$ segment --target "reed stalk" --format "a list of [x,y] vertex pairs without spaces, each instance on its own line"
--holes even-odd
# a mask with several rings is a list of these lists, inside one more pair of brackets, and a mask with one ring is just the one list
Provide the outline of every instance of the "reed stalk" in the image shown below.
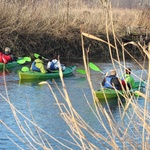
[[[94,150],[102,149],[96,145],[86,136],[87,134],[100,144],[103,149],[142,149],[144,150],[149,149],[150,145],[149,143],[150,129],[149,124],[150,116],[148,104],[149,100],[149,88],[150,68],[148,70],[147,76],[146,89],[145,93],[141,93],[140,91],[137,91],[138,94],[142,96],[145,103],[143,108],[141,107],[133,96],[125,96],[125,107],[122,101],[118,98],[118,106],[120,114],[120,122],[115,118],[109,106],[107,99],[106,98],[106,103],[108,107],[108,110],[106,110],[96,97],[91,79],[90,73],[88,65],[88,53],[90,49],[86,49],[84,43],[84,39],[88,37],[91,41],[94,40],[107,44],[109,48],[109,52],[111,56],[111,60],[113,68],[116,69],[116,61],[119,66],[120,73],[124,73],[124,69],[127,67],[126,64],[125,55],[129,55],[137,64],[144,71],[146,70],[143,65],[138,63],[138,60],[131,55],[130,52],[127,52],[125,47],[127,43],[123,44],[120,42],[122,48],[124,61],[123,64],[120,60],[118,53],[119,50],[116,44],[118,40],[117,36],[115,32],[115,26],[113,22],[113,16],[111,11],[108,11],[107,10],[105,25],[103,23],[101,29],[105,26],[106,28],[107,41],[94,35],[85,32],[89,28],[81,28],[81,36],[82,48],[83,60],[86,73],[86,77],[90,87],[93,98],[94,108],[91,106],[85,93],[83,96],[89,107],[93,113],[96,118],[99,125],[103,130],[105,134],[96,131],[91,127],[89,125],[74,108],[68,93],[67,88],[64,81],[62,72],[60,69],[59,71],[62,84],[62,89],[60,89],[55,81],[53,82],[62,96],[64,103],[60,103],[51,85],[46,82],[42,82],[38,84],[46,84],[53,95],[53,96],[60,111],[60,114],[70,129],[68,132],[71,140],[66,142],[80,149],[85,150],[87,149]],[[61,145],[61,148],[72,149],[72,148],[63,143],[42,129],[36,122],[32,116],[32,120],[28,118],[17,109],[14,106],[9,99],[7,88],[5,84],[7,97],[0,96],[9,104],[15,119],[17,125],[23,137],[19,137],[3,120],[0,120],[1,123],[22,142],[26,144],[27,148],[32,149],[36,149],[35,145],[45,150],[53,149],[53,144],[49,143],[47,138],[52,139],[56,142]],[[35,4],[37,7],[32,10],[30,5],[28,10],[24,5],[21,11],[25,12],[24,17],[20,16],[22,20],[29,28],[26,28],[23,32],[32,33],[32,28],[35,32],[34,26],[35,22],[37,16],[42,18],[40,19],[46,22],[49,27],[55,26],[64,25],[63,18],[65,16],[59,14],[60,20],[55,20],[56,15],[52,20],[52,16],[48,19],[49,15],[43,15],[37,8],[41,3],[39,4]],[[147,56],[148,60],[150,60],[150,44],[148,45],[148,49],[140,44],[135,44],[141,52],[145,54],[142,58],[145,62],[145,55]],[[113,35],[114,42],[115,44],[110,43],[109,36],[110,28]],[[45,27],[46,28],[41,28],[43,33],[45,31],[50,32],[52,29],[46,30],[49,28]],[[46,9],[50,14],[50,10],[44,5],[41,5],[42,9]],[[115,50],[117,58],[116,60],[111,54]],[[19,118],[20,114],[24,118],[24,122],[22,123]],[[30,22],[27,18],[31,16],[31,14],[34,19]],[[12,22],[14,22],[13,18],[9,18],[12,20],[6,24],[12,25]],[[133,17],[130,23],[135,23],[135,19]],[[22,148],[10,138],[17,147]],[[12,31],[13,27],[5,27],[11,31]],[[38,134],[36,136],[33,132],[33,130],[36,130]],[[12,7],[12,4],[7,4],[6,7]],[[16,26],[17,29],[21,29],[20,26]],[[12,13],[16,14],[16,9]],[[60,11],[57,5],[58,13]],[[110,9],[110,6],[108,5],[108,10]],[[72,15],[79,15],[78,13]],[[26,13],[30,10],[30,13]],[[124,21],[122,18],[122,24]],[[133,76],[137,76],[134,73]],[[33,128],[29,127],[33,125]],[[149,67],[150,67],[150,61],[149,62]],[[3,5],[5,3],[1,2]],[[34,14],[35,10],[37,12]],[[58,25],[58,21],[60,24]],[[39,29],[39,33],[41,32]],[[70,3],[71,6],[71,0]]]

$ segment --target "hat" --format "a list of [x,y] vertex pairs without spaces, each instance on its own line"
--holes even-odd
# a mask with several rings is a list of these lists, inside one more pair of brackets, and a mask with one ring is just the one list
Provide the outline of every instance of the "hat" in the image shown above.
[[131,69],[130,68],[126,68],[126,74],[131,74]]
[[5,54],[7,54],[11,53],[11,51],[9,47],[6,47],[5,50]]
[[116,75],[116,71],[114,70],[110,70],[110,75]]

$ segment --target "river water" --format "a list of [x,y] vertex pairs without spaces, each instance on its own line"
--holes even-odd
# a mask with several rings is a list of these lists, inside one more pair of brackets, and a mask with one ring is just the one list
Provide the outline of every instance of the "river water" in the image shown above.
[[[67,145],[73,149],[81,149],[73,144],[67,142],[67,140],[73,142],[67,132],[71,132],[68,126],[62,118],[60,114],[60,111],[52,94],[52,92],[47,85],[38,85],[39,81],[29,82],[20,82],[16,70],[6,73],[5,78],[1,72],[0,79],[0,91],[1,95],[0,102],[0,118],[7,126],[7,127],[0,123],[0,149],[12,150],[21,149],[21,148],[26,150],[31,149],[35,149],[42,150],[41,146],[36,143],[45,143],[46,147],[51,147],[54,149],[69,149],[58,142],[57,141],[41,131],[40,131],[30,122],[25,118],[26,117],[34,122],[43,130],[58,140]],[[71,101],[74,108],[91,127],[97,132],[103,134],[105,137],[105,133],[101,127],[100,123],[97,120],[88,104],[94,109],[94,105],[92,97],[90,88],[85,75],[81,75],[75,71],[73,76],[64,78],[64,81]],[[147,70],[143,72],[141,68],[136,63],[132,62],[128,62],[126,67],[130,67],[137,77],[134,77],[137,81],[139,76],[146,81],[147,79]],[[91,78],[93,86],[95,90],[99,88],[100,82],[104,77],[103,73],[92,71],[91,69]],[[66,104],[63,98],[59,92],[55,84],[50,80],[46,80],[51,86],[58,99],[59,102]],[[111,63],[100,63],[94,62],[102,71],[106,73],[113,67]],[[119,121],[119,111],[117,103],[112,103],[110,107],[114,117]],[[28,142],[24,136],[25,131],[21,132],[20,128],[27,131],[34,136],[35,141],[33,142],[31,137],[29,138],[33,145],[32,147],[28,147]],[[96,141],[86,133],[85,134],[88,139],[99,148],[105,148],[99,143],[101,142]],[[60,89],[62,92],[62,84],[60,79],[54,79]],[[9,99],[17,111],[14,110],[4,98]],[[70,65],[75,65],[79,68],[83,68],[83,64],[82,66],[81,63],[74,63]],[[143,106],[145,101],[141,98],[139,98],[138,103]],[[117,65],[117,70],[119,73],[120,69]],[[14,115],[17,119],[19,123],[17,124]],[[104,103],[103,107],[106,107],[106,111],[108,110]],[[89,104],[87,102],[85,96],[87,97]],[[6,86],[4,81],[4,80],[6,80]],[[11,129],[14,133],[14,134],[10,131]],[[24,116],[24,118],[21,114],[21,112]],[[19,140],[23,139],[24,141]],[[121,74],[118,75],[121,76]]]

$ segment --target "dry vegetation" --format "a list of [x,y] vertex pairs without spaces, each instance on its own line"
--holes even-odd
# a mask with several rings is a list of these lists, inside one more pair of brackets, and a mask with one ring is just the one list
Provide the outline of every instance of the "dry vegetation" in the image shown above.
[[[109,29],[112,28],[113,37],[114,43],[118,41],[118,39],[115,34],[115,28],[113,25],[113,21],[110,21],[108,17],[106,21],[105,27],[107,37],[106,41],[100,38],[87,33],[81,31],[81,38],[83,59],[86,72],[87,79],[93,96],[93,102],[95,107],[93,108],[89,105],[101,127],[106,132],[106,137],[101,133],[95,131],[85,122],[74,108],[69,97],[63,78],[61,70],[60,71],[60,76],[62,83],[63,90],[58,88],[64,100],[65,105],[59,102],[51,86],[47,82],[43,82],[39,84],[47,84],[54,97],[59,108],[61,116],[66,122],[70,129],[69,135],[73,142],[71,144],[80,149],[86,149],[95,150],[101,149],[92,143],[92,142],[85,134],[87,133],[96,141],[100,143],[103,149],[140,149],[145,150],[149,149],[150,145],[149,141],[150,133],[150,129],[149,122],[150,118],[149,107],[149,82],[150,69],[148,70],[146,88],[146,93],[136,92],[142,96],[145,101],[144,107],[139,106],[136,100],[132,97],[124,97],[126,101],[126,105],[124,106],[118,97],[118,104],[119,110],[121,109],[124,111],[120,111],[120,116],[121,120],[116,120],[113,116],[111,109],[105,110],[107,109],[103,108],[96,97],[95,98],[94,89],[90,77],[90,73],[87,65],[88,59],[88,55],[86,55],[86,51],[84,43],[84,39],[85,37],[91,40],[95,40],[101,43],[104,43],[108,45],[112,63],[115,69],[114,61],[117,61],[121,69],[123,65],[126,69],[126,61],[124,55],[122,56],[124,59],[124,65],[120,61],[120,57],[117,55],[117,59],[114,59],[112,55],[112,49],[115,49],[118,55],[118,47],[114,44],[114,45],[109,42],[110,41],[109,37],[110,31]],[[7,98],[3,97],[10,105],[13,113],[17,122],[21,132],[23,133],[26,140],[20,137],[17,137],[24,143],[26,143],[29,149],[35,149],[34,144],[39,147],[45,150],[53,149],[53,145],[48,142],[49,140],[44,138],[46,135],[50,138],[61,144],[61,148],[59,147],[57,148],[71,149],[67,145],[62,143],[53,137],[38,126],[35,122],[30,120],[24,116],[15,108]],[[143,63],[145,60],[145,55],[150,61],[150,43],[149,47],[143,46],[139,43],[131,43],[138,47],[139,51],[143,53]],[[19,121],[18,114],[20,114],[24,117],[25,126],[21,125]],[[30,126],[34,125],[38,134],[37,136],[34,135]],[[89,24],[86,21],[87,25],[84,29],[85,30],[92,32],[93,31]],[[123,54],[126,52],[125,45],[120,43],[122,48]],[[13,134],[13,131],[7,126],[3,120],[0,120],[3,125],[6,126]],[[60,31],[57,34],[58,28],[52,32],[60,36]],[[32,26],[30,26],[30,29],[26,30],[26,33],[30,34]],[[65,30],[65,26],[62,26],[61,29],[62,34]],[[131,23],[136,23],[133,16]],[[103,120],[103,119],[107,120],[107,127]],[[138,62],[131,54],[130,57]],[[138,65],[142,68],[141,69],[145,70],[141,64]],[[88,97],[84,96],[88,104]],[[128,122],[125,122],[124,118],[127,118]],[[52,26],[51,20],[49,25]],[[50,28],[47,32],[52,31]],[[69,145],[71,141],[67,141]],[[20,146],[16,143],[15,143],[18,147]],[[135,16],[135,13],[131,14]],[[62,24],[66,24],[63,21]],[[133,109],[129,109],[130,106]],[[101,27],[104,25],[102,23]],[[108,14],[111,16],[111,13]],[[52,23],[56,23],[55,21]]]
[[[80,1],[75,1],[71,0],[65,1],[60,0],[56,2],[47,0],[37,1],[12,1],[0,0],[0,7],[0,41],[1,47],[10,46],[14,51],[18,55],[31,54],[36,51],[43,53],[46,55],[54,51],[64,56],[73,55],[79,56],[81,53],[80,44],[81,46],[80,33],[80,27],[82,26],[84,32],[90,33],[97,36],[103,36],[104,39],[106,39],[106,17],[110,22],[108,25],[109,34],[112,34],[112,27],[110,27],[111,21],[113,15],[113,27],[115,30],[117,36],[120,37],[125,35],[128,27],[140,26],[150,31],[149,16],[148,12],[138,9],[112,9],[113,14],[110,16],[109,12],[110,8],[108,8],[107,4],[102,1],[99,1],[96,3],[89,5],[84,2]],[[97,49],[104,46],[97,46],[97,43],[93,43],[93,48]],[[92,43],[87,40],[87,46]]]
[[[47,82],[42,82],[38,84],[46,84],[49,88],[52,93],[60,112],[61,117],[62,117],[70,129],[68,133],[70,137],[70,140],[65,140],[65,136],[64,139],[60,141],[58,140],[49,133],[48,133],[37,124],[35,120],[31,120],[25,116],[18,110],[15,107],[8,98],[1,95],[4,100],[9,103],[13,113],[14,117],[22,135],[21,137],[16,133],[1,119],[0,122],[22,142],[29,149],[42,149],[46,150],[58,148],[59,149],[74,149],[73,147],[84,150],[88,149],[92,150],[107,149],[137,149],[148,150],[150,146],[149,139],[150,135],[149,124],[150,117],[149,108],[149,101],[150,103],[149,94],[149,76],[150,72],[148,71],[146,87],[146,93],[142,93],[138,91],[136,92],[143,97],[144,102],[144,106],[142,107],[139,105],[137,99],[133,96],[126,95],[125,97],[126,105],[123,104],[118,96],[118,109],[119,113],[121,119],[116,118],[109,107],[109,102],[105,101],[109,109],[107,110],[103,107],[99,101],[95,96],[94,90],[90,76],[89,69],[87,65],[88,61],[88,56],[84,47],[84,37],[101,42],[105,42],[110,46],[109,49],[111,54],[112,48],[118,51],[118,48],[108,42],[110,37],[108,35],[108,41],[102,41],[104,40],[94,36],[87,33],[81,32],[83,58],[86,72],[87,79],[90,87],[93,98],[94,107],[89,104],[88,98],[85,93],[83,96],[87,102],[91,110],[96,118],[99,125],[103,131],[102,133],[94,130],[93,128],[89,126],[87,122],[84,121],[79,113],[75,109],[73,106],[63,79],[62,72],[60,69],[60,76],[62,83],[62,89],[59,88],[55,82],[54,82],[63,99],[64,99],[64,103],[60,103],[50,84]],[[143,47],[140,43],[137,45],[134,43],[132,43],[139,47],[141,51],[143,51],[146,57],[150,58],[150,43],[148,47]],[[126,60],[124,60],[124,64],[121,64],[118,56],[116,61],[112,56],[111,60],[115,69],[114,61],[118,62],[120,68],[126,68]],[[11,141],[18,147],[22,150],[24,148],[8,136]],[[93,143],[92,139],[98,143],[100,143],[101,147],[99,147]],[[58,145],[54,145],[48,141],[54,140]],[[20,114],[23,118],[23,123],[20,119]],[[145,71],[141,64],[138,65]],[[124,45],[122,45],[124,51],[125,50]],[[35,129],[38,134],[34,133]],[[115,37],[114,40],[118,40]],[[145,61],[143,56],[143,62]],[[134,62],[135,58],[132,58]]]

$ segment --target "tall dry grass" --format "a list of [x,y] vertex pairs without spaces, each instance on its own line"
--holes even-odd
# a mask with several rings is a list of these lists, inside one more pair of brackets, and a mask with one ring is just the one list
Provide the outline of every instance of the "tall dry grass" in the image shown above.
[[[102,4],[92,8],[88,8],[85,3],[70,1],[68,5],[67,2],[59,1],[59,3],[55,3],[47,0],[39,1],[24,1],[24,3],[18,2],[9,2],[2,0],[0,7],[1,13],[0,20],[1,18],[0,32],[7,35],[16,32],[19,34],[37,34],[42,35],[46,33],[49,34],[56,34],[56,36],[65,36],[61,32],[66,32],[69,26],[73,27],[80,28],[80,25],[84,25],[86,30],[92,33],[93,31],[98,32],[104,32],[105,26],[105,19],[107,11],[106,7],[102,8]],[[124,31],[126,27],[131,26],[141,26],[149,28],[148,20],[143,19],[141,23],[141,15],[144,11],[137,9],[115,9],[114,7],[113,12],[114,20],[115,24],[115,28],[116,32],[120,31]]]
[[[36,50],[40,51],[40,47],[45,53],[53,49],[55,50],[62,49],[71,49],[70,44],[74,46],[74,49],[79,50],[75,45],[80,46],[80,35],[79,31],[81,26],[83,27],[85,32],[94,34],[95,35],[106,34],[105,19],[107,14],[110,8],[107,7],[108,4],[103,1],[100,1],[96,3],[91,3],[89,6],[87,2],[68,0],[64,1],[60,0],[56,2],[47,0],[37,1],[20,1],[14,0],[10,1],[0,0],[0,21],[1,19],[0,26],[0,41],[1,47],[9,46],[13,48],[15,52],[19,51],[24,54],[31,53]],[[143,10],[137,9],[116,9],[112,9],[113,15],[114,28],[117,35],[121,37],[126,34],[128,27],[141,26],[150,30],[149,20],[148,13],[143,14]],[[112,28],[108,25],[109,34],[112,34]],[[67,47],[59,45],[60,42]]]
[[[63,90],[60,90],[56,83],[56,86],[64,99],[64,104],[60,103],[57,98],[51,86],[46,82],[42,82],[39,84],[45,84],[48,86],[54,97],[58,106],[61,115],[70,129],[69,135],[73,142],[71,144],[74,145],[80,149],[89,149],[93,150],[98,149],[102,149],[93,144],[87,136],[86,132],[90,136],[96,141],[100,143],[103,149],[140,149],[145,150],[149,149],[150,145],[149,140],[150,132],[149,119],[150,121],[149,104],[149,87],[150,69],[148,69],[146,88],[146,93],[136,92],[142,96],[145,103],[143,108],[138,104],[134,97],[125,96],[126,106],[123,105],[118,97],[118,104],[120,115],[121,120],[116,120],[113,115],[110,108],[108,111],[100,104],[98,99],[96,98],[90,75],[89,69],[87,64],[88,62],[88,52],[85,48],[84,44],[84,38],[88,38],[99,42],[106,43],[109,47],[109,52],[111,56],[111,60],[114,68],[116,68],[114,61],[118,62],[121,71],[124,72],[121,68],[126,68],[126,60],[124,56],[125,55],[121,56],[124,58],[123,64],[122,64],[118,55],[116,60],[112,55],[112,49],[116,51],[117,55],[119,50],[115,43],[119,40],[118,39],[114,31],[115,31],[114,25],[112,20],[109,20],[108,16],[112,16],[111,10],[106,19],[105,23],[105,27],[107,37],[107,41],[88,33],[81,31],[82,52],[83,56],[84,66],[86,71],[86,75],[93,98],[94,108],[89,104],[88,99],[85,93],[83,96],[89,105],[90,109],[94,114],[101,127],[106,134],[105,136],[101,133],[97,132],[85,122],[72,105],[71,100],[67,91],[61,70],[60,71],[60,76],[62,83]],[[34,144],[40,148],[45,150],[49,149],[53,149],[53,145],[51,145],[45,137],[46,134],[50,139],[52,139],[61,144],[61,148],[72,149],[67,146],[67,144],[64,144],[56,139],[48,133],[38,126],[34,120],[30,120],[14,107],[9,99],[9,97],[5,97],[1,95],[10,105],[15,118],[19,128],[26,140],[20,137],[9,127],[1,119],[0,122],[14,134],[24,143],[26,143],[29,149],[35,149]],[[150,60],[150,44],[147,48],[145,45],[143,46],[139,43],[137,44],[132,42],[138,49],[144,53],[146,57]],[[109,27],[113,28],[114,45],[110,43],[109,34]],[[143,65],[138,63],[138,61],[128,53],[134,62],[135,60],[140,68],[144,71],[145,69]],[[19,119],[19,115],[22,115],[24,118],[25,126],[22,125]],[[35,136],[32,131],[31,125],[35,127],[38,134]],[[120,43],[122,47],[123,54],[127,52],[125,48],[126,44]],[[21,147],[11,139],[18,147]],[[107,126],[105,123],[104,118],[107,122]],[[143,64],[145,60],[143,56]],[[123,119],[127,117],[127,120]],[[69,143],[70,145],[70,141],[66,141]],[[149,62],[149,68],[150,66],[150,61]],[[131,109],[129,109],[129,105]],[[109,109],[109,102],[108,107]]]
[[[92,8],[88,8],[84,3],[76,2],[70,0],[68,5],[67,2],[53,3],[47,0],[39,1],[25,1],[24,3],[14,2],[9,2],[2,0],[0,5],[1,15],[1,33],[6,34],[15,31],[21,34],[23,33],[28,34],[33,34],[37,33],[38,34],[51,33],[51,32],[59,35],[59,31],[63,30],[67,31],[67,27],[70,26],[79,28],[83,23],[87,30],[101,32],[105,29],[105,18],[107,11],[107,7],[102,8],[102,4]],[[138,23],[141,21],[141,15],[143,11],[139,9],[115,9],[114,7],[113,12],[114,18],[113,18],[116,25],[115,29],[121,31],[124,27],[133,26],[142,26]],[[143,26],[144,27],[150,28],[147,20],[142,18]],[[143,24],[147,24],[145,27]],[[95,28],[92,27],[95,26]]]

